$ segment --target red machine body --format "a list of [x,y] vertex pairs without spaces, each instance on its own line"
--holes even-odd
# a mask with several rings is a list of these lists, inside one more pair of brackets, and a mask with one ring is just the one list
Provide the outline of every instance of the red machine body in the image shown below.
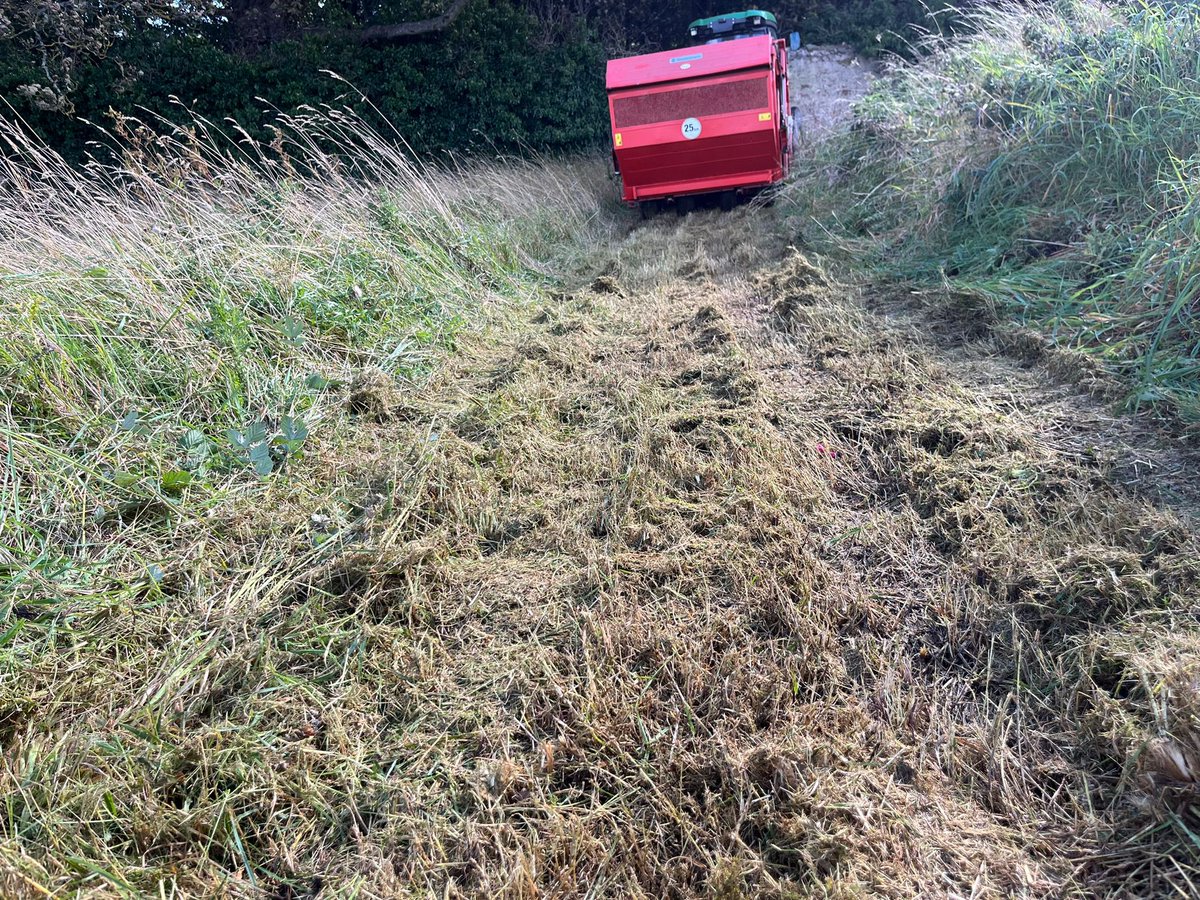
[[608,61],[607,82],[615,167],[622,179],[624,201],[631,203],[758,188],[783,181],[789,171],[793,150],[793,127],[789,104],[786,42],[763,35]]

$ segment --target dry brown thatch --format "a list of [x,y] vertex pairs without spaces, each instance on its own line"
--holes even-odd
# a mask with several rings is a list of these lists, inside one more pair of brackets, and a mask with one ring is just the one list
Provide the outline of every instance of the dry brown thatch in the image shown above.
[[[142,814],[121,836],[145,860],[171,861],[184,892],[296,897],[326,889],[373,897],[853,897],[1150,896],[1196,881],[1197,771],[1197,542],[1190,524],[1118,483],[1125,431],[1039,373],[988,355],[986,344],[945,348],[902,317],[875,315],[798,252],[786,257],[756,212],[638,228],[594,264],[607,274],[467,343],[401,416],[376,375],[351,388],[360,426],[307,461],[346,501],[319,514],[344,522],[340,548],[300,576],[248,585],[195,615],[208,640],[166,683],[179,718],[145,724],[161,741],[136,783],[128,770],[94,768],[96,782],[143,792]],[[244,557],[291,574],[287,550],[311,545],[313,496],[281,488],[272,508],[229,523]],[[50,880],[49,861],[12,853],[10,888]],[[221,851],[234,807],[239,841],[265,883],[236,879],[244,861]],[[152,610],[134,626],[149,641],[159,620]],[[54,750],[65,761],[84,753],[68,744]]]
[[[766,237],[729,238],[737,229],[702,219],[634,231],[614,252],[610,275],[540,311],[536,327],[459,358],[431,390],[440,411],[451,405],[408,526],[389,534],[399,547],[418,546],[420,562],[373,571],[343,603],[402,635],[412,682],[393,702],[410,760],[400,762],[393,805],[368,838],[383,864],[368,877],[381,891],[428,890],[458,896],[1041,896],[1137,894],[1195,877],[1182,832],[1152,823],[1194,821],[1195,684],[1179,642],[1198,574],[1194,535],[1181,521],[1128,495],[1052,416],[1063,392],[1013,364],[995,361],[991,377],[1025,377],[1019,403],[980,394],[960,360],[903,327],[871,315],[798,252],[748,278],[741,266],[782,252]],[[1155,668],[1174,652],[1183,667]]]

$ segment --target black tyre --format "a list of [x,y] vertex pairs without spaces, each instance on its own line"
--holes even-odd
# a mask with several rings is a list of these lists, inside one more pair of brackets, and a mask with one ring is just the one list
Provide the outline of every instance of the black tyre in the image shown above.
[[720,193],[719,201],[720,209],[725,212],[733,211],[736,201],[736,192],[732,191],[724,191]]
[[695,197],[687,196],[676,199],[676,211],[678,216],[683,217],[695,210]]

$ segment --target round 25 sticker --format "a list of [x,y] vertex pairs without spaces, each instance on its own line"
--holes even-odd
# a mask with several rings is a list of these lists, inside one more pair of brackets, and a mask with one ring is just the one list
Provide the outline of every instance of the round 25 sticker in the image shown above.
[[699,137],[702,129],[700,121],[695,118],[688,118],[682,122],[681,130],[683,137],[689,140],[693,140]]

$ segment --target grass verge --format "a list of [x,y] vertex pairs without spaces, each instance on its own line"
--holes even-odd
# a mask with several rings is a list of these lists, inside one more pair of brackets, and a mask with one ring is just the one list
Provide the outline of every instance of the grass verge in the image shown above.
[[[47,505],[60,553],[85,578],[15,582],[1,643],[0,892],[6,896],[463,897],[1051,897],[1187,895],[1200,876],[1195,596],[1200,584],[1195,526],[1121,484],[1121,456],[1145,460],[1146,447],[1121,445],[1120,425],[1012,362],[950,353],[930,330],[876,314],[811,260],[785,249],[765,208],[655,221],[626,232],[574,186],[552,187],[538,169],[505,180],[437,182],[436,200],[462,204],[445,240],[482,221],[493,245],[522,228],[605,238],[581,251],[572,289],[540,291],[530,260],[505,277],[476,260],[461,280],[488,298],[489,328],[447,327],[455,346],[398,378],[383,349],[360,365],[346,340],[298,448],[269,439],[270,474],[234,439],[219,492],[206,487],[210,474],[178,486],[177,505],[103,521],[78,540]],[[346,196],[282,180],[306,197],[306,217]],[[28,465],[21,510],[40,500],[40,467]],[[92,434],[148,435],[114,415]],[[140,208],[140,187],[114,183],[109,194]],[[171,561],[125,582],[140,556]],[[321,227],[324,236],[362,221],[353,216]]]
[[1200,72],[1195,65],[1200,19],[1193,4],[1119,4],[1068,0],[1051,4],[986,4],[963,11],[972,26],[961,39],[929,38],[914,65],[897,65],[860,106],[857,128],[818,151],[791,194],[804,212],[806,239],[830,249],[835,245],[866,259],[886,277],[940,290],[949,301],[1031,326],[1060,346],[1094,356],[1122,378],[1127,403],[1176,415],[1193,436],[1200,421],[1200,339],[1196,317],[1200,262],[1195,239],[1196,195],[1194,136],[1200,126]]

